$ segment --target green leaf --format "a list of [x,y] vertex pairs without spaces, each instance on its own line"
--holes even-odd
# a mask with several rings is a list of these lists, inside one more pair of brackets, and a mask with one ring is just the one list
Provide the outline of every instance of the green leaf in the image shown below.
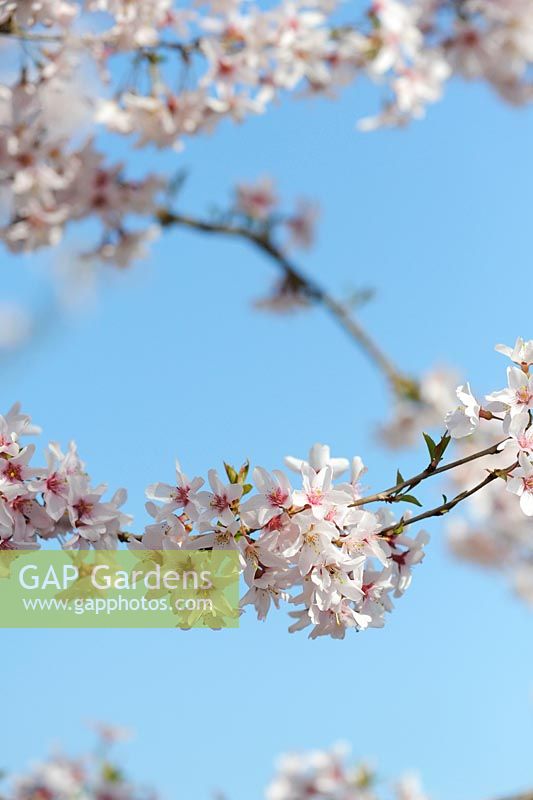
[[241,467],[238,474],[238,483],[245,485],[244,484],[248,475],[250,465],[248,460],[246,460]]
[[157,65],[163,63],[167,60],[165,56],[158,53],[152,52],[144,52],[142,55],[145,60],[152,65]]
[[405,527],[403,519],[402,519],[395,528],[392,532],[392,534],[396,536],[402,534],[405,528]]
[[396,481],[397,485],[403,483],[404,483],[404,478],[399,469],[397,470]]
[[253,487],[253,485],[248,483],[243,485],[243,495],[245,495],[252,491]]
[[166,188],[166,192],[167,196],[172,198],[176,198],[181,191],[188,177],[188,169],[181,168],[172,176]]
[[423,436],[427,446],[431,460],[434,460],[437,445],[429,434],[423,432]]
[[117,783],[122,782],[123,778],[121,771],[112,764],[106,762],[102,766],[102,776],[104,780],[113,783]]
[[422,504],[415,496],[411,495],[400,495],[398,499],[405,502],[410,503],[419,507],[422,507]]
[[451,441],[451,437],[449,434],[445,434],[440,441],[436,447],[435,452],[435,456],[434,456],[436,460],[441,461],[447,448]]
[[230,483],[234,484],[238,483],[238,474],[236,470],[230,465],[225,462],[224,463],[225,470]]

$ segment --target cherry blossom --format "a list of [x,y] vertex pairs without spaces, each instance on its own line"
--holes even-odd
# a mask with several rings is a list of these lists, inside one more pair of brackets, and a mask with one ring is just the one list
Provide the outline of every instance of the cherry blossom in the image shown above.
[[445,421],[450,434],[454,438],[461,438],[469,435],[474,432],[479,423],[480,406],[476,399],[471,392],[469,384],[457,388],[457,396],[462,404],[454,411],[445,416]]
[[502,344],[495,345],[495,350],[500,353],[507,356],[512,361],[520,366],[528,367],[533,364],[533,340],[525,341],[519,337],[516,341],[514,347],[510,347]]
[[[227,118],[238,122],[262,114],[287,94],[335,96],[345,86],[363,75],[383,89],[382,110],[360,122],[366,131],[381,126],[401,126],[424,115],[427,107],[440,99],[451,76],[486,81],[505,101],[524,105],[533,99],[529,75],[533,57],[531,11],[528,3],[479,0],[434,3],[423,0],[369,0],[355,23],[336,0],[280,0],[266,6],[241,1],[178,4],[169,0],[130,3],[119,0],[92,0],[82,5],[66,0],[2,0],[0,7],[0,35],[6,47],[8,68],[0,80],[0,178],[7,191],[7,221],[0,229],[0,238],[13,253],[59,244],[67,225],[94,216],[103,226],[101,241],[93,250],[95,258],[121,266],[145,255],[145,245],[157,235],[152,227],[158,216],[157,192],[169,184],[166,176],[147,176],[137,182],[128,180],[122,166],[109,164],[102,152],[100,130],[131,140],[134,148],[183,149],[189,138],[212,132]],[[254,184],[238,184],[237,209],[254,223],[267,222],[278,203],[272,179],[265,178]],[[283,220],[293,245],[308,247],[313,238],[317,207],[301,203],[296,212]],[[139,229],[132,229],[128,217],[133,211],[145,218]],[[18,75],[12,68],[20,52],[24,59]],[[134,210],[131,189],[139,199]],[[98,76],[94,81],[83,80],[89,74]],[[67,103],[70,115],[61,113]]]
[[460,379],[455,370],[439,367],[422,374],[417,382],[400,388],[395,394],[391,419],[383,421],[377,429],[378,438],[388,447],[398,449],[418,443],[422,432],[437,428],[456,405],[457,399],[457,387]]
[[505,441],[504,446],[515,450],[522,451],[530,457],[533,456],[533,430],[530,423],[530,416],[528,412],[521,412],[508,420],[508,424],[505,428],[509,435],[509,439]]
[[[428,800],[417,775],[409,772],[395,779],[382,780],[367,761],[354,762],[350,757],[350,748],[342,742],[326,749],[287,753],[277,760],[274,773],[267,786],[257,795],[268,800],[307,800],[311,796],[319,800]],[[57,751],[50,757],[34,763],[24,771],[9,776],[4,796],[8,800],[27,800],[38,798],[53,798],[57,800],[70,800],[75,797],[91,800],[156,800],[159,795],[156,788],[144,788],[128,779],[123,769],[117,762],[113,747],[115,743],[130,738],[131,732],[123,727],[101,723],[91,723],[99,738],[95,751],[74,758]],[[204,790],[198,786],[199,797]]]
[[332,475],[336,477],[342,474],[348,469],[350,462],[345,458],[331,457],[330,446],[318,443],[311,448],[308,461],[289,456],[285,458],[286,465],[293,471],[300,472],[303,467],[308,467],[317,472],[328,466],[331,467]]
[[264,468],[256,467],[253,473],[254,481],[260,493],[256,495],[241,505],[241,511],[244,519],[250,520],[250,526],[263,527],[275,517],[280,515],[291,507],[293,502],[293,495],[290,483],[285,475],[277,469],[270,475]]
[[507,371],[508,381],[508,387],[502,390],[487,395],[487,406],[489,410],[502,411],[509,411],[511,415],[518,414],[533,407],[533,376],[530,376],[521,369],[514,367],[509,367]]
[[[154,483],[147,487],[149,521],[141,534],[129,531],[133,519],[121,510],[127,495],[122,488],[106,501],[106,485],[94,486],[72,442],[65,453],[56,442],[48,446],[47,467],[34,467],[35,446],[20,440],[38,432],[16,405],[0,421],[0,547],[33,549],[54,538],[65,549],[115,549],[123,543],[134,549],[234,550],[238,553],[243,585],[242,610],[254,607],[259,619],[265,619],[272,607],[288,606],[292,620],[289,631],[309,628],[311,638],[325,635],[343,639],[347,630],[382,627],[394,601],[411,587],[414,567],[422,563],[430,535],[424,530],[407,530],[430,517],[440,517],[463,502],[473,520],[470,529],[460,519],[454,528],[454,547],[459,553],[489,565],[500,559],[507,565],[521,566],[520,586],[525,593],[525,565],[533,562],[528,519],[533,516],[533,448],[531,412],[522,398],[523,387],[529,387],[529,366],[520,368],[510,367],[510,389],[487,395],[485,405],[498,402],[504,416],[498,416],[480,405],[465,383],[456,390],[461,409],[442,414],[448,428],[438,442],[424,434],[430,460],[423,472],[406,479],[398,471],[394,485],[370,495],[360,481],[366,470],[361,457],[335,458],[326,444],[314,444],[307,460],[287,456],[286,463],[296,475],[292,481],[282,470],[256,467],[249,482],[249,462],[237,469],[225,463],[225,479],[214,469],[208,469],[208,490],[200,476],[188,477],[177,461],[175,483]],[[396,515],[394,505],[421,506],[415,492],[419,484],[447,471],[458,493],[431,509],[415,514],[410,509]],[[443,462],[454,436],[459,443],[459,459]],[[481,523],[488,529],[484,540],[479,531]],[[518,357],[530,346],[523,342]],[[439,388],[432,395],[440,402]]]
[[507,490],[512,493],[520,496],[520,507],[527,516],[533,516],[533,465],[524,452],[519,452],[519,458],[520,468],[515,470],[512,474],[511,478],[507,481]]
[[277,772],[267,788],[265,794],[266,800],[303,800],[310,797],[315,797],[319,800],[376,800],[387,797],[391,800],[429,800],[423,791],[418,777],[414,775],[406,775],[390,785],[380,785],[371,768],[363,762],[359,764],[350,764],[348,760],[349,748],[344,744],[338,744],[327,750],[318,750],[288,754],[279,759]]
[[209,490],[202,490],[203,479],[187,476],[177,461],[175,484],[157,483],[148,486],[146,509],[151,519],[140,536],[127,531],[133,519],[121,511],[127,495],[121,489],[106,502],[104,485],[94,487],[73,442],[65,453],[56,442],[48,446],[46,468],[32,467],[36,446],[20,444],[20,438],[36,431],[16,405],[0,422],[0,546],[4,548],[35,548],[54,538],[62,548],[79,549],[115,549],[124,541],[133,549],[229,549],[238,551],[245,588],[241,607],[254,606],[260,619],[264,619],[272,605],[302,606],[290,630],[311,626],[311,636],[330,635],[342,638],[347,628],[363,629],[374,625],[382,627],[384,612],[393,609],[388,594],[400,596],[407,587],[412,566],[421,561],[426,537],[413,540],[387,532],[394,516],[353,506],[361,503],[359,480],[364,468],[360,457],[352,459],[352,483],[334,483],[334,471],[339,478],[349,466],[349,459],[332,458],[328,446],[316,445],[311,449],[310,462],[289,458],[290,465],[298,467],[299,482],[295,487],[281,470],[270,472],[258,466],[253,472],[253,483],[247,483],[248,463],[237,470],[225,464],[227,480],[223,480],[215,469],[208,470]]
[[238,502],[243,492],[243,488],[240,484],[223,483],[220,478],[216,470],[210,469],[208,475],[209,481],[212,491],[207,491],[199,492],[196,497],[202,510],[199,519],[202,522],[211,520],[215,517],[225,524],[230,525],[235,521],[235,517],[232,507],[234,503]]
[[116,546],[119,533],[132,519],[119,510],[126,498],[124,490],[117,492],[109,502],[100,502],[106,486],[93,488],[73,442],[65,455],[56,443],[49,445],[47,468],[34,468],[31,464],[35,451],[35,445],[22,445],[20,438],[38,433],[39,429],[32,425],[29,417],[20,413],[20,407],[16,404],[0,421],[0,548],[31,548],[40,546],[38,541],[57,538],[62,546],[85,548],[92,546],[99,549]]
[[306,465],[302,467],[303,488],[295,492],[293,498],[295,504],[303,507],[310,506],[313,517],[322,521],[333,509],[335,505],[349,504],[350,497],[347,493],[332,488],[333,469],[329,464],[317,472],[311,467]]
[[172,486],[168,484],[161,483],[153,484],[147,488],[147,496],[153,500],[161,501],[165,504],[159,508],[153,506],[157,511],[159,519],[164,518],[176,509],[181,509],[193,520],[197,518],[199,511],[199,506],[195,499],[198,491],[204,483],[203,479],[198,477],[191,480],[183,473],[179,462],[177,460],[176,465],[176,485]]
[[238,185],[236,190],[237,196],[237,209],[247,216],[257,220],[266,220],[278,203],[272,180],[269,178],[263,178],[258,183],[250,185],[242,184]]
[[476,450],[483,449],[500,439],[500,443],[490,458],[490,463],[469,462],[454,472],[452,480],[456,491],[465,491],[474,483],[483,479],[487,469],[500,470],[506,474],[506,492],[502,493],[498,484],[491,484],[482,492],[468,499],[464,505],[464,515],[448,524],[450,546],[459,557],[505,573],[516,592],[528,602],[533,600],[533,549],[531,545],[533,530],[531,519],[532,504],[529,483],[533,453],[533,432],[529,399],[530,383],[529,371],[533,349],[533,340],[528,341],[518,338],[514,347],[497,345],[495,349],[520,366],[508,369],[508,388],[486,396],[478,424],[471,434],[460,440],[461,453],[467,458]]

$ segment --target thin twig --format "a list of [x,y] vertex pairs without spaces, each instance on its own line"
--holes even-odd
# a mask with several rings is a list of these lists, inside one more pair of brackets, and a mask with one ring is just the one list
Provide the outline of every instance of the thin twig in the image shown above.
[[350,337],[355,340],[364,352],[389,380],[398,394],[417,394],[417,382],[402,374],[361,325],[353,316],[345,305],[336,300],[318,283],[304,274],[286,255],[267,233],[256,232],[244,226],[199,219],[188,215],[174,213],[162,208],[157,215],[160,222],[164,227],[174,225],[188,228],[211,234],[222,234],[248,242],[271,259],[295,288],[299,289],[306,298],[325,308],[328,312]]
[[[60,34],[56,34],[26,31],[21,29],[5,26],[0,28],[0,36],[22,42],[27,42],[37,44],[61,44],[66,41],[71,42],[73,39]],[[123,52],[134,53],[155,53],[159,50],[169,50],[178,52],[185,58],[189,58],[193,53],[199,50],[200,46],[200,39],[196,38],[186,43],[175,41],[162,40],[153,45],[144,45],[118,51],[122,54]],[[82,44],[91,43],[91,35],[80,35],[75,39]]]
[[403,531],[405,527],[436,516],[442,516],[447,513],[460,503],[484,488],[495,480],[502,477],[512,471],[519,464],[517,462],[504,469],[491,471],[484,479],[469,490],[462,492],[452,499],[434,508],[420,514],[408,518],[404,517],[397,523],[388,526],[379,532],[379,536],[385,536]]
[[421,472],[411,478],[405,480],[381,492],[361,498],[356,501],[351,505],[355,507],[365,505],[374,502],[387,502],[391,496],[405,489],[412,489],[428,478],[443,473],[461,466],[488,455],[495,455],[499,453],[503,442],[501,441],[483,450],[444,465],[439,467],[435,466],[431,463]]
[[526,791],[526,792],[514,795],[511,795],[503,797],[497,798],[497,800],[533,800],[533,791]]

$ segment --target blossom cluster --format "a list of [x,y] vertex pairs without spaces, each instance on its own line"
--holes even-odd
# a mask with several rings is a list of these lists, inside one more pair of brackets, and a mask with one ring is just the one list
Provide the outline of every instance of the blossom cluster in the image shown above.
[[242,215],[245,222],[256,226],[259,230],[277,225],[283,226],[288,237],[287,247],[296,247],[307,249],[312,246],[315,236],[315,225],[319,215],[319,210],[317,205],[311,201],[301,198],[293,212],[287,213],[282,213],[274,182],[270,177],[266,176],[254,182],[237,184],[235,194],[235,201],[230,210],[231,219]]
[[469,462],[454,472],[453,481],[458,490],[463,490],[474,482],[481,479],[487,467],[500,471],[506,478],[506,491],[501,491],[500,482],[487,487],[485,491],[471,498],[465,506],[466,515],[449,523],[451,547],[459,556],[488,567],[504,570],[508,573],[517,592],[529,602],[533,602],[533,434],[531,413],[533,408],[533,378],[529,372],[533,361],[533,340],[525,341],[519,338],[513,347],[498,344],[495,350],[511,359],[512,365],[507,368],[507,386],[480,399],[475,397],[467,383],[456,389],[461,405],[448,415],[447,422],[451,434],[457,438],[465,455],[488,446],[496,441],[502,441],[497,453],[491,456],[489,465],[484,461]]
[[34,764],[24,772],[10,777],[6,793],[1,795],[8,800],[82,800],[155,800],[156,796],[154,792],[125,778],[122,771],[109,760],[108,755],[109,746],[122,736],[121,729],[110,726],[97,724],[99,739],[98,755],[90,753],[81,757],[75,758],[59,753]]
[[[327,446],[318,444],[311,449],[308,460],[286,457],[286,466],[297,476],[291,479],[287,472],[256,467],[250,480],[248,462],[238,470],[227,464],[223,476],[211,468],[206,486],[202,477],[188,478],[178,462],[173,483],[154,483],[147,488],[147,510],[152,519],[140,536],[126,530],[132,519],[121,511],[127,493],[122,489],[104,502],[105,485],[93,486],[72,442],[65,454],[56,443],[48,445],[47,468],[33,468],[34,445],[20,443],[24,437],[39,432],[16,405],[0,421],[0,548],[34,548],[55,537],[64,548],[114,549],[125,541],[131,549],[237,550],[245,588],[241,607],[253,606],[260,620],[283,602],[291,609],[291,632],[311,627],[310,636],[344,637],[348,627],[357,630],[383,626],[386,614],[410,585],[412,568],[422,560],[428,535],[422,530],[412,539],[405,529],[431,516],[440,516],[466,500],[474,524],[454,523],[454,549],[485,564],[514,565],[517,585],[524,595],[532,596],[533,554],[530,535],[533,518],[533,375],[533,341],[517,340],[515,347],[496,347],[514,362],[508,369],[508,386],[478,401],[467,383],[455,390],[461,404],[446,414],[447,433],[438,444],[426,435],[431,462],[424,472],[406,480],[398,473],[396,485],[374,495],[365,494],[362,481],[366,470],[360,457],[333,458]],[[391,509],[398,503],[421,504],[411,492],[424,480],[449,469],[458,494],[451,500],[414,518],[408,510],[398,518]],[[459,460],[440,466],[451,438],[462,443]]]
[[[363,507],[360,481],[365,469],[360,459],[331,458],[329,447],[317,444],[311,449],[309,461],[288,457],[285,464],[298,475],[298,484],[294,488],[286,474],[278,469],[270,473],[259,466],[253,470],[253,484],[247,482],[247,464],[238,473],[229,466],[225,480],[214,470],[209,470],[209,489],[202,489],[202,478],[189,479],[177,464],[175,484],[155,484],[149,487],[147,509],[156,521],[146,531],[141,542],[131,541],[130,546],[157,549],[183,547],[239,550],[246,590],[241,606],[253,605],[260,620],[265,619],[272,606],[279,607],[281,600],[302,607],[289,612],[294,621],[289,630],[293,632],[312,625],[311,638],[323,635],[342,638],[349,627],[357,630],[384,626],[385,614],[393,608],[392,598],[401,596],[410,585],[412,567],[422,560],[428,535],[421,531],[414,539],[394,530],[395,518],[385,505],[375,512]],[[341,479],[351,466],[350,478]]]
[[119,489],[107,503],[102,501],[106,485],[93,486],[73,442],[64,454],[57,443],[49,443],[46,468],[36,468],[31,464],[35,449],[34,444],[23,444],[22,439],[40,432],[27,415],[22,414],[17,403],[0,420],[0,549],[36,549],[42,541],[57,539],[63,547],[85,549],[90,547],[110,549],[116,545],[120,531],[132,520],[120,510],[127,497],[125,490]]
[[[508,387],[479,400],[474,396],[468,383],[457,386],[459,381],[455,372],[448,369],[436,369],[422,376],[412,396],[399,396],[396,400],[393,418],[379,429],[380,439],[392,448],[414,444],[422,432],[437,426],[444,418],[455,443],[459,456],[466,459],[502,440],[502,446],[483,459],[471,460],[454,470],[450,485],[456,493],[467,491],[485,478],[488,469],[500,470],[505,477],[514,455],[516,465],[506,480],[506,491],[502,491],[501,481],[494,482],[462,502],[463,514],[446,523],[449,545],[456,556],[484,567],[505,572],[517,593],[529,603],[533,603],[533,525],[530,475],[533,439],[531,424],[531,378],[529,374],[533,356],[533,342],[518,339],[513,347],[497,345],[496,350],[514,362],[507,372]],[[459,399],[460,405],[445,414]]]
[[59,244],[67,223],[93,217],[100,222],[104,231],[102,241],[93,256],[123,267],[138,254],[143,241],[153,238],[157,231],[153,224],[140,230],[128,229],[128,220],[135,215],[149,218],[155,214],[157,197],[164,184],[162,179],[152,175],[136,181],[126,179],[121,165],[107,165],[91,139],[80,142],[69,138],[69,132],[56,120],[63,106],[69,103],[74,119],[81,100],[75,97],[71,67],[60,62],[48,64],[45,75],[31,81],[25,72],[13,86],[0,85],[0,184],[4,189],[7,212],[4,224],[0,224],[0,237],[9,250],[16,253]]
[[34,548],[55,537],[64,548],[114,549],[126,540],[133,549],[237,549],[246,588],[241,605],[254,607],[259,619],[265,619],[271,606],[284,601],[293,607],[291,632],[312,625],[311,636],[328,635],[341,639],[348,628],[382,627],[395,597],[401,596],[411,583],[411,568],[422,560],[428,535],[421,531],[414,539],[395,529],[395,518],[386,505],[373,512],[363,506],[360,479],[365,471],[360,457],[353,458],[350,477],[341,480],[350,467],[348,459],[332,458],[327,446],[314,445],[308,461],[288,457],[287,465],[296,472],[299,481],[294,488],[285,472],[255,468],[252,483],[248,483],[248,464],[237,471],[227,464],[225,477],[210,469],[207,489],[201,477],[189,479],[178,464],[174,484],[155,483],[147,488],[147,510],[153,520],[139,537],[125,531],[131,519],[120,510],[127,494],[121,489],[106,503],[102,499],[106,486],[93,487],[73,443],[65,454],[56,443],[49,445],[47,468],[33,468],[34,445],[21,445],[21,437],[37,432],[17,405],[0,419],[0,548]]
[[[417,776],[409,773],[390,783],[379,780],[369,765],[363,762],[353,764],[348,760],[349,748],[342,743],[327,749],[288,754],[280,758],[274,776],[263,792],[264,800],[307,800],[311,797],[321,800],[428,800]],[[102,738],[102,745],[106,755],[104,759],[90,755],[76,759],[62,755],[57,755],[39,763],[25,773],[12,777],[5,800],[34,800],[41,797],[50,800],[73,800],[78,797],[87,800],[154,800],[158,796],[154,790],[148,790],[125,778],[121,769],[112,762],[107,754],[115,735],[113,726],[106,726]]]
[[[180,150],[188,137],[212,132],[223,119],[241,120],[261,113],[286,93],[330,96],[361,75],[385,87],[383,112],[361,123],[366,130],[381,125],[398,125],[423,115],[426,105],[440,99],[444,83],[454,74],[488,81],[505,99],[517,104],[531,100],[530,68],[533,57],[533,10],[524,0],[368,0],[358,20],[348,19],[342,5],[334,0],[280,0],[268,6],[231,0],[179,4],[166,0],[132,3],[127,0],[89,0],[82,4],[68,0],[0,0],[0,43],[6,44],[6,73],[0,86],[0,177],[6,214],[0,237],[14,252],[57,244],[67,223],[93,216],[105,227],[102,242],[92,255],[123,265],[143,252],[145,243],[157,233],[150,221],[155,217],[157,192],[168,182],[164,176],[147,176],[136,182],[125,178],[121,165],[107,165],[94,140],[95,131],[106,130],[133,140],[134,146]],[[310,239],[300,222],[292,231],[300,242]],[[146,219],[141,227],[132,227],[131,214]]]
[[339,744],[327,750],[310,751],[285,755],[279,760],[278,771],[265,793],[265,800],[306,800],[311,797],[321,800],[383,800],[387,798],[391,800],[428,800],[417,775],[408,773],[390,786],[379,786],[372,769],[365,763],[351,765],[347,760],[349,749],[345,744]]
[[377,430],[377,438],[387,447],[394,450],[419,444],[422,432],[441,428],[443,419],[456,402],[456,390],[459,380],[456,371],[446,367],[435,367],[422,374],[418,380],[400,387],[394,394],[391,418],[381,422]]

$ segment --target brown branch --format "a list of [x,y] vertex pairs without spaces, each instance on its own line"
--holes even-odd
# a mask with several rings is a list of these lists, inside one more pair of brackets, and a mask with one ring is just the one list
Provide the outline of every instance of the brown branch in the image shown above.
[[483,457],[498,454],[503,443],[501,441],[483,450],[444,465],[438,467],[433,461],[422,471],[416,475],[399,483],[381,492],[361,498],[356,501],[351,505],[355,507],[364,505],[374,502],[386,502],[391,500],[391,496],[406,489],[412,489],[428,478],[443,473],[461,466]]
[[496,800],[533,800],[533,791],[526,791],[525,793],[521,793],[516,795],[510,795],[503,798],[501,797]]
[[[10,38],[16,41],[38,44],[54,44],[59,45],[72,39],[60,34],[27,31],[19,28],[9,22],[0,27],[0,37]],[[187,43],[175,41],[162,40],[153,45],[144,45],[117,51],[117,54],[127,53],[148,54],[155,54],[159,50],[175,51],[187,60],[200,49],[200,39],[196,38]],[[91,34],[87,35],[79,35],[76,40],[83,44],[91,43]]]
[[452,499],[434,508],[420,514],[408,518],[402,517],[399,522],[386,527],[379,532],[379,536],[385,536],[402,532],[404,528],[411,525],[432,517],[443,516],[460,503],[484,488],[498,478],[503,478],[517,466],[519,462],[516,462],[504,469],[491,471],[484,479],[469,490],[462,492]]
[[174,213],[161,208],[157,214],[160,224],[164,227],[175,225],[210,234],[221,234],[246,241],[271,259],[294,288],[299,290],[306,298],[325,309],[343,329],[360,347],[390,382],[396,393],[403,395],[417,395],[417,382],[402,374],[357,320],[353,316],[345,305],[333,298],[321,285],[307,276],[291,262],[281,248],[275,243],[267,232],[256,232],[245,226],[204,220],[187,215]]

